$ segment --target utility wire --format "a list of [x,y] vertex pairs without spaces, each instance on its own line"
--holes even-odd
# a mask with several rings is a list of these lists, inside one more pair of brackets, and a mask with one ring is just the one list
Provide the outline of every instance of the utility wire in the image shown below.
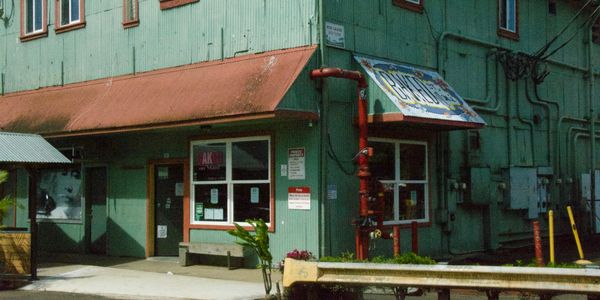
[[580,9],[563,28],[547,43],[534,54],[535,57],[542,57],[547,51],[550,47],[568,28],[581,14],[589,4],[593,2],[595,0],[588,0]]
[[567,40],[558,47],[548,54],[540,58],[541,60],[545,60],[551,56],[564,47],[576,37],[579,32],[580,29],[589,26],[596,18],[599,14],[597,13],[600,11],[600,7],[599,5],[593,12],[577,29]]
[[[347,171],[342,164],[340,160],[337,156],[332,146],[331,140],[331,136],[328,132],[327,134],[327,138],[329,150],[327,152],[328,156],[335,161],[340,170],[345,174],[350,176],[355,174],[351,171]],[[348,161],[349,162],[353,160]]]

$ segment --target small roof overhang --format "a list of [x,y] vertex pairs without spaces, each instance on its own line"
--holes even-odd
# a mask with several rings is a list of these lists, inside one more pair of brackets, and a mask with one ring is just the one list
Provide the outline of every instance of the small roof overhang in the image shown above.
[[18,167],[41,166],[57,164],[69,164],[72,162],[49,143],[45,139],[39,135],[33,134],[27,134],[7,132],[0,132],[0,167]]
[[443,78],[436,72],[398,64],[382,60],[355,55],[356,60],[368,74],[369,80],[369,123],[398,123],[415,124],[442,129],[479,128],[484,126],[485,122]]
[[198,125],[281,117],[307,119],[318,119],[317,112],[288,109],[278,106],[313,54],[316,47],[310,46],[249,55],[218,61],[206,62],[137,74],[97,80],[10,94],[0,97],[0,110],[4,116],[0,120],[0,130],[41,134],[46,137],[74,136],[160,128]]

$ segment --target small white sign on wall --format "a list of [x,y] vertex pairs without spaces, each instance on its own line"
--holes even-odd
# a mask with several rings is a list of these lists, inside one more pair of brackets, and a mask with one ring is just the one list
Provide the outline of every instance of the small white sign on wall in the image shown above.
[[287,166],[288,178],[290,180],[305,180],[305,148],[289,148],[288,151],[288,168]]
[[167,225],[158,225],[157,228],[157,238],[167,238]]
[[341,48],[345,48],[345,37],[344,26],[342,25],[329,22],[325,22],[325,29],[326,45]]
[[311,196],[309,187],[288,187],[288,209],[303,210],[311,210]]

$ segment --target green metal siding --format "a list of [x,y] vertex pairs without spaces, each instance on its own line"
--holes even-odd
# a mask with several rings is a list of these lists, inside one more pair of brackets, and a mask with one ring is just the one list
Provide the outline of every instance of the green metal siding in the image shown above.
[[15,1],[15,7],[5,7],[6,16],[12,14],[7,26],[0,26],[0,72],[5,76],[4,93],[20,91],[152,70],[210,60],[215,60],[247,54],[294,47],[316,43],[316,33],[315,0],[287,0],[283,1],[243,0],[207,0],[167,10],[161,11],[158,1],[139,1],[140,26],[127,29],[122,28],[122,1],[85,1],[86,27],[59,34],[54,33],[54,1],[48,1],[48,36],[27,42],[19,42],[19,1]]

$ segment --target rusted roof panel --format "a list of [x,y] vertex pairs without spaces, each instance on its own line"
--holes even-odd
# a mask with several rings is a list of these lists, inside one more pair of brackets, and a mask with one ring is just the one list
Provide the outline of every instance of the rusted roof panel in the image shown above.
[[213,62],[208,62],[138,74],[98,80],[64,86],[10,94],[0,97],[0,110],[4,116],[0,120],[0,130],[58,135],[65,134],[102,132],[165,126],[181,126],[203,121],[216,121],[226,119],[253,118],[275,115],[277,105],[296,79],[316,49],[312,46],[270,52]]
[[54,163],[65,164],[71,163],[71,161],[62,154],[42,137],[34,134],[25,134],[6,132],[0,132],[0,164],[56,164]]

